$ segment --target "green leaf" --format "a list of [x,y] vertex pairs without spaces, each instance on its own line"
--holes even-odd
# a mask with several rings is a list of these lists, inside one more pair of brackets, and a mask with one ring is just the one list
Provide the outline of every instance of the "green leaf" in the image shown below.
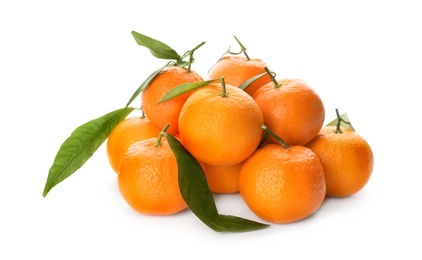
[[186,83],[179,85],[173,88],[163,96],[161,100],[157,103],[162,103],[166,101],[188,92],[195,89],[208,85],[211,83],[221,79],[212,79],[214,80],[200,81],[201,82]]
[[208,186],[206,178],[201,166],[198,162],[183,146],[176,138],[169,134],[165,133],[168,142],[177,160],[178,168],[179,187],[183,198],[190,209],[202,222],[215,231],[220,232],[242,232],[258,230],[268,227],[269,225],[230,215],[220,215],[215,204],[214,198],[212,193]]
[[76,128],[71,134],[63,143],[60,148],[49,171],[46,183],[44,189],[43,194],[44,198],[52,188],[70,176],[80,168],[94,153],[107,138],[114,127],[129,114],[135,109],[133,108],[122,108],[109,113],[98,118],[90,121]]
[[138,88],[131,97],[129,101],[127,102],[126,107],[128,107],[133,101],[148,85],[155,76],[160,73],[163,69],[169,65],[170,64],[166,64],[166,65],[153,72]]
[[[340,126],[346,128],[351,129],[349,130],[355,131],[355,130],[350,122],[349,118],[348,117],[347,113],[344,113],[340,116],[342,120],[340,120]],[[336,119],[328,123],[327,126],[337,126],[339,120],[336,117]],[[348,122],[350,123],[345,123],[344,121]]]
[[189,65],[189,62],[188,61],[180,60],[178,61],[177,61],[176,65],[180,67],[185,67]]
[[161,59],[167,59],[179,61],[181,60],[181,56],[174,50],[170,47],[164,43],[160,41],[139,33],[135,31],[132,31],[132,35],[136,41],[138,45],[148,48],[153,56],[154,56]]
[[253,77],[252,77],[243,83],[238,87],[243,90],[244,90],[251,84],[263,76],[267,74],[267,72],[263,72],[265,73],[262,73]]

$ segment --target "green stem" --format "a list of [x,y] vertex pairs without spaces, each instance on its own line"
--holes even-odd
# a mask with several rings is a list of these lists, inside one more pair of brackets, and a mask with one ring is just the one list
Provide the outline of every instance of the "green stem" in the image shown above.
[[341,129],[340,127],[342,118],[341,117],[337,108],[335,109],[337,118],[336,130],[335,133],[342,133]]
[[240,46],[242,50],[241,52],[243,52],[248,61],[251,60],[249,56],[247,55],[246,50],[247,50],[245,46],[240,42],[236,36],[234,36],[234,37]]
[[278,88],[281,87],[281,86],[278,81],[277,81],[275,77],[275,73],[270,72],[268,68],[266,67],[264,68],[267,73],[270,77],[275,86],[274,87],[274,88]]
[[221,96],[223,97],[227,97],[228,95],[226,89],[226,87],[224,77],[221,77],[221,82],[222,80],[221,84],[222,88]]
[[290,150],[290,148],[284,141],[284,140],[277,135],[271,130],[266,126],[264,125],[262,125],[262,129],[263,129],[269,134],[275,138],[279,144],[281,144],[283,148]]
[[191,72],[191,64],[194,62],[193,53],[199,48],[203,45],[205,44],[205,42],[201,42],[201,43],[191,50],[189,52],[189,57],[188,68],[188,72]]
[[166,134],[165,133],[169,127],[170,125],[171,124],[167,123],[159,134],[155,143],[154,146],[157,147],[161,146],[161,141],[162,137]]
[[337,108],[334,110],[336,111],[337,121],[335,133],[341,133],[339,134],[344,133],[341,130],[341,122],[346,123],[346,124],[351,125],[351,123],[345,120],[341,117]]

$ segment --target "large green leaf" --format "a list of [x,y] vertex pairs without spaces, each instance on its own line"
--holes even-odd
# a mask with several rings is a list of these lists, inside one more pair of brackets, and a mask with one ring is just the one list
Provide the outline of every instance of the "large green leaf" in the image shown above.
[[153,56],[154,56],[161,59],[167,59],[172,60],[181,61],[181,56],[174,50],[166,44],[160,41],[139,33],[135,31],[132,31],[132,35],[136,41],[138,45],[148,48]]
[[215,204],[213,195],[209,187],[204,173],[202,168],[198,162],[183,146],[176,138],[169,134],[165,133],[168,142],[177,160],[178,168],[179,187],[183,198],[190,209],[202,222],[215,231],[220,232],[242,232],[262,229],[268,227],[269,225],[242,218],[236,216],[226,215],[220,215]]
[[111,112],[88,122],[76,128],[71,134],[63,143],[60,148],[49,171],[46,183],[44,189],[43,194],[44,198],[52,188],[70,176],[84,165],[84,164],[107,138],[114,127],[130,113],[135,109],[133,108],[123,108]]

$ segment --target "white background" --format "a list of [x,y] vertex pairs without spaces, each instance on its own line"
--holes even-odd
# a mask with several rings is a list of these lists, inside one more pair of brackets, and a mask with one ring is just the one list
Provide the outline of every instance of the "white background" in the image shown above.
[[[0,104],[1,108],[0,147],[0,209],[0,259],[131,259],[200,259],[258,258],[301,259],[380,259],[388,256],[392,259],[421,259],[421,148],[421,108],[422,68],[421,9],[416,1],[280,1],[218,1],[201,2],[197,1],[17,1],[0,1]],[[341,199],[327,199],[318,212],[308,219],[293,224],[273,225],[268,229],[246,233],[216,233],[204,225],[188,210],[174,216],[164,217],[145,216],[135,212],[123,201],[116,184],[116,175],[109,166],[103,145],[81,169],[56,187],[43,199],[42,193],[49,169],[61,144],[78,125],[124,106],[132,94],[148,75],[163,65],[165,61],[156,59],[144,48],[137,45],[130,34],[133,30],[163,41],[182,54],[203,41],[207,42],[195,54],[193,69],[205,77],[208,70],[229,46],[238,47],[232,35],[237,36],[248,49],[248,54],[266,61],[279,78],[296,77],[308,82],[320,95],[325,104],[327,122],[335,117],[335,108],[347,113],[355,128],[372,146],[375,157],[375,168],[369,184],[356,195]],[[215,196],[219,213],[235,215],[259,221],[246,207],[238,195]]]

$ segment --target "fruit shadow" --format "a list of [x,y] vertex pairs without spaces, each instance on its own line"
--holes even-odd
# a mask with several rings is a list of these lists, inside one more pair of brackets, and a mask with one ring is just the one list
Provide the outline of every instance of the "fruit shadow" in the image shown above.
[[341,211],[345,208],[350,208],[350,204],[360,203],[359,202],[357,202],[362,200],[362,192],[359,193],[344,197],[336,197],[326,196],[319,210],[326,212],[336,212]]

